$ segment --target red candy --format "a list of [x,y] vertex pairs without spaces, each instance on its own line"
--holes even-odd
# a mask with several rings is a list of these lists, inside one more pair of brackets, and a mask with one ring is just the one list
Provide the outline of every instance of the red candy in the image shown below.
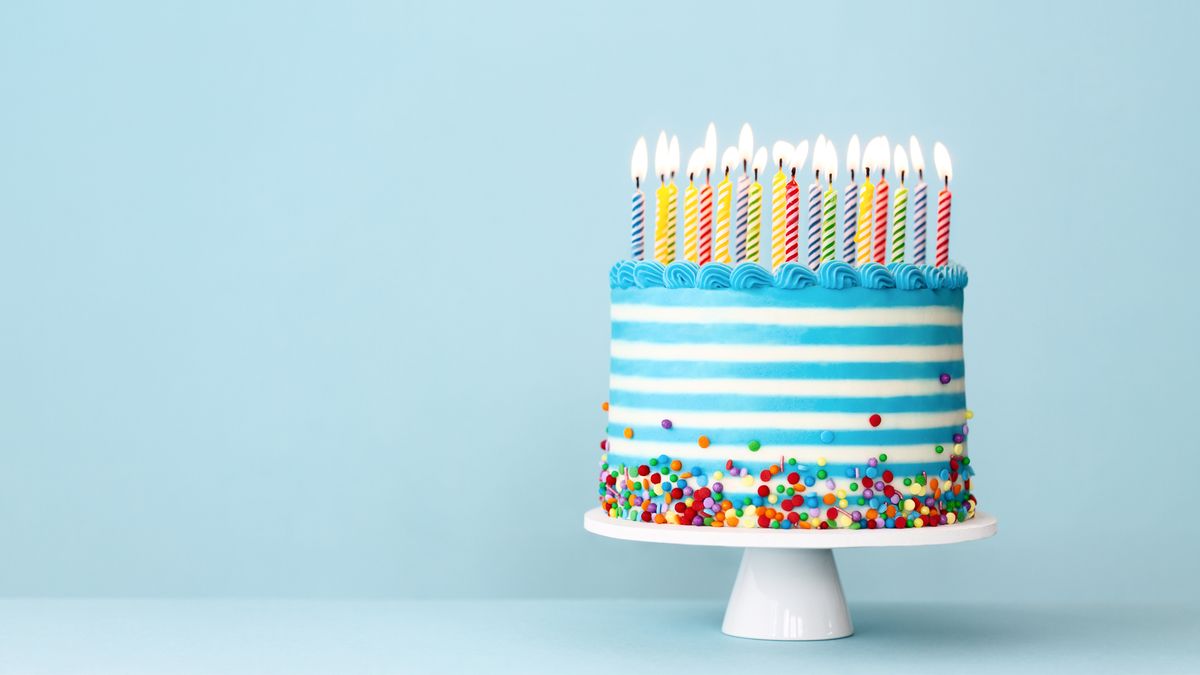
[[637,472],[639,476],[647,476],[650,472],[650,466],[642,464],[638,467]]
[[872,427],[878,427],[881,423],[882,419],[879,414],[872,414],[869,418],[869,422]]
[[[680,488],[673,488],[670,492],[671,497],[675,500],[679,500],[683,498],[683,490]],[[682,504],[682,502],[679,503]]]
[[830,519],[836,519],[838,515],[837,508],[832,508],[827,509],[826,516]]
[[760,497],[765,497],[769,496],[770,492],[769,486],[759,486],[757,492]]
[[765,516],[759,516],[757,521],[759,528],[770,528],[771,519]]
[[883,482],[890,483],[894,478],[894,474],[889,470],[885,470],[882,475]]
[[770,481],[772,477],[770,470],[764,469],[760,474],[760,479],[765,482]]
[[605,439],[600,442],[600,446],[602,450],[607,450],[607,440]]
[[789,484],[795,485],[800,481],[800,477],[798,473],[792,472],[787,475],[786,479]]
[[641,514],[641,520],[644,522],[649,522],[653,519],[650,513],[643,511]]
[[655,473],[650,476],[650,482],[654,484],[659,484],[662,479],[660,474]]

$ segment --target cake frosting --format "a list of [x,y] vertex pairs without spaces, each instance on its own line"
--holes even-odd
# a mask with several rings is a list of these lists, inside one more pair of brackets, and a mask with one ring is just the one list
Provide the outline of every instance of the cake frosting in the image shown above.
[[600,463],[597,498],[610,517],[660,524],[787,529],[870,529],[952,525],[974,515],[970,467],[962,337],[963,296],[968,277],[962,266],[827,262],[814,269],[790,261],[770,271],[753,262],[731,264],[624,260],[611,269],[611,362],[607,428]]

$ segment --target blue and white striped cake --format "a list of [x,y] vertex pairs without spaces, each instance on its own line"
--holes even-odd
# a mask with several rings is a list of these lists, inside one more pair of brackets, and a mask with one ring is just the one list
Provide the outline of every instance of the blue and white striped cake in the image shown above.
[[967,423],[962,336],[963,292],[967,279],[962,267],[826,263],[816,272],[789,262],[771,274],[753,262],[736,265],[621,261],[610,273],[612,336],[608,423],[598,487],[600,503],[612,517],[655,523],[793,529],[924,527],[951,524],[972,517],[976,503],[970,491],[971,468],[966,448]]

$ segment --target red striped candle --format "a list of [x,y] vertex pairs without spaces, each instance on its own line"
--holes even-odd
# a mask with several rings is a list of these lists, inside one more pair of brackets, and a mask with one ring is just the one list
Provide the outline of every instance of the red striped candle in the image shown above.
[[786,185],[786,224],[785,262],[798,262],[799,228],[799,218],[800,214],[799,207],[799,186],[795,178],[795,171],[793,168],[791,180]]
[[888,235],[889,187],[884,175],[882,173],[880,179],[875,187],[874,198],[874,210],[875,214],[873,230],[873,261],[882,264],[886,264]]
[[936,251],[935,266],[944,266],[948,264],[949,258],[949,236],[952,193],[948,189],[948,180],[946,186],[940,191],[938,197],[937,218]]
[[699,226],[698,262],[702,265],[712,262],[713,197],[713,191],[706,176],[706,184],[700,189]]

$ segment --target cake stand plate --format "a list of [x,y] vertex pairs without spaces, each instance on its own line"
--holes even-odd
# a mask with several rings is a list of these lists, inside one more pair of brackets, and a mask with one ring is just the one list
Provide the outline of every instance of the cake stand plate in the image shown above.
[[833,548],[851,548],[917,546],[958,543],[986,538],[996,534],[997,519],[979,511],[970,520],[946,526],[919,528],[867,530],[774,530],[672,526],[613,519],[598,507],[585,512],[584,529],[602,536],[633,541],[687,545],[745,548],[724,617],[722,631],[731,636],[771,640],[823,640],[851,636],[853,628],[833,555]]

